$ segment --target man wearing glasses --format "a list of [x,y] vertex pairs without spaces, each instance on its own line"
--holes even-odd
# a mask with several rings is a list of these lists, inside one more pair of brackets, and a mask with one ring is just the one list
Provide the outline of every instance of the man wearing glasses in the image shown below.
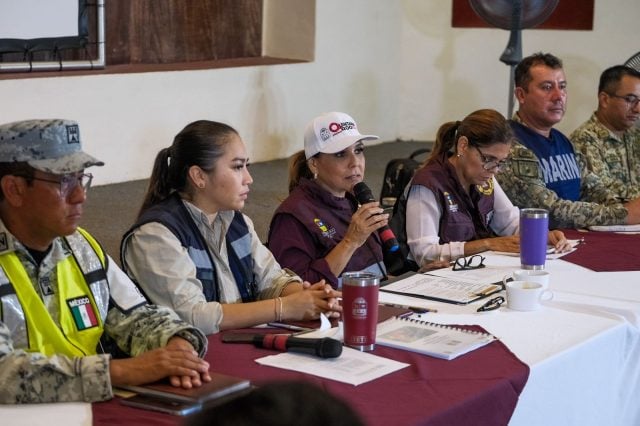
[[604,183],[622,200],[629,200],[640,196],[640,128],[634,126],[640,117],[640,72],[627,66],[619,65],[607,69],[601,74],[598,89],[598,107],[589,120],[576,129],[570,137],[576,152],[584,157],[587,169],[600,177]]
[[[90,166],[103,166],[102,162],[82,152],[78,124],[67,120],[31,120],[0,125],[0,384],[0,403],[19,403],[69,401],[101,401],[112,397],[111,386],[143,384],[169,377],[174,386],[193,387],[210,380],[207,363],[200,359],[206,349],[206,338],[200,331],[183,322],[169,309],[149,305],[133,284],[89,234],[78,227],[92,175],[83,171]],[[111,354],[130,354],[132,358],[112,358]]]
[[560,59],[548,53],[537,53],[522,60],[515,69],[515,93],[519,106],[510,123],[517,139],[511,150],[511,161],[496,178],[513,204],[521,208],[541,208],[549,210],[550,228],[580,228],[596,225],[640,224],[640,199],[635,199],[623,204],[610,189],[604,185],[600,178],[586,169],[581,157],[575,155],[572,144],[567,137],[552,127],[562,120],[566,109],[567,93],[567,83]]

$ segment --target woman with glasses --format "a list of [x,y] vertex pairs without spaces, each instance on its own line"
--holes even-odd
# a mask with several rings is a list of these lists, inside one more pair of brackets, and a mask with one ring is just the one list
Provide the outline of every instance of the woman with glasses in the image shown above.
[[[439,129],[433,150],[426,162],[416,173],[410,185],[406,207],[406,230],[410,256],[419,266],[434,260],[452,260],[489,250],[512,252],[519,252],[519,210],[510,202],[493,176],[507,163],[513,137],[509,125],[503,116],[495,110],[483,109],[472,113],[461,121],[444,123]],[[550,231],[549,242],[561,251],[567,250],[569,245],[561,231]]]
[[171,307],[185,320],[208,334],[226,329],[246,327],[273,321],[315,319],[322,312],[330,315],[340,310],[336,298],[339,294],[322,281],[304,285],[299,277],[281,268],[256,234],[251,220],[240,212],[249,194],[249,186],[253,181],[248,170],[248,155],[244,143],[236,131],[226,124],[203,120],[190,123],[176,136],[172,145],[161,150],[156,158],[147,193],[136,223],[124,237],[121,246],[122,265],[148,297],[157,304]]

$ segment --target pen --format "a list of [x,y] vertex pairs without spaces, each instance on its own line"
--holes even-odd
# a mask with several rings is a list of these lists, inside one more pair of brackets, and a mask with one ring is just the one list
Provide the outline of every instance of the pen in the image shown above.
[[295,331],[311,331],[315,330],[312,328],[308,328],[285,323],[275,322],[271,322],[266,324],[271,327],[272,327],[285,329]]
[[403,309],[407,309],[412,311],[415,313],[426,313],[430,312],[435,313],[439,312],[436,309],[430,308],[415,307],[413,306],[404,305],[389,303],[384,303],[381,305],[392,307]]
[[501,286],[496,285],[492,285],[479,292],[473,294],[473,295],[480,296],[486,296],[490,294],[496,290],[497,289],[501,287]]

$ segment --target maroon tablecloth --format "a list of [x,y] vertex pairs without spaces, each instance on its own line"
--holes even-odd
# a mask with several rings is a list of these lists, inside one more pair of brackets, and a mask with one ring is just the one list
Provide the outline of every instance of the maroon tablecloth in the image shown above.
[[[499,340],[495,342],[450,361],[386,347],[378,346],[373,353],[410,364],[408,367],[359,386],[354,386],[301,373],[259,365],[253,360],[268,355],[273,355],[273,351],[255,348],[251,345],[223,344],[219,334],[209,336],[210,347],[206,358],[211,364],[214,371],[250,379],[255,386],[273,380],[305,380],[317,384],[336,396],[345,400],[362,416],[368,425],[506,425],[514,410],[519,396],[528,378],[529,368],[512,354]],[[117,399],[106,402],[93,404],[93,424],[99,426],[116,424],[123,425],[178,425],[182,421],[178,417],[122,406]],[[478,326],[472,329],[481,330]]]
[[563,260],[582,266],[597,272],[628,271],[640,271],[640,234],[622,234],[610,232],[582,232],[574,230],[563,230],[568,239],[582,239],[584,240],[574,252],[562,257]]

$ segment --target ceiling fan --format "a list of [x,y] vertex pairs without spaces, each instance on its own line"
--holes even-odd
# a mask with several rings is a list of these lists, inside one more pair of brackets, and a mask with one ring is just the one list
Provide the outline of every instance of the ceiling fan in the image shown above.
[[500,57],[500,61],[510,66],[509,100],[508,105],[508,118],[512,117],[514,104],[514,75],[515,67],[522,59],[522,47],[521,30],[537,26],[546,20],[555,9],[558,4],[559,0],[468,0],[475,13],[492,26],[504,29],[510,30],[510,35],[508,43],[504,51]]

